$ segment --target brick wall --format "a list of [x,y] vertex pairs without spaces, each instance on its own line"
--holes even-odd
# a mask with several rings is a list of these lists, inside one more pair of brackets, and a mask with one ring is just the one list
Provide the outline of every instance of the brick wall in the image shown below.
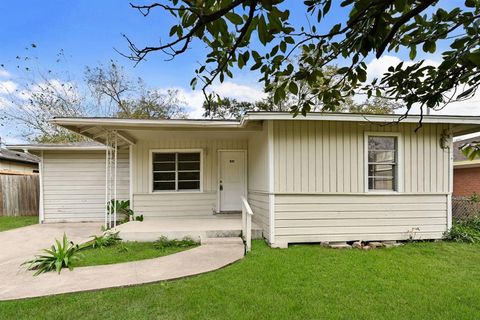
[[472,167],[470,168],[458,168],[454,169],[453,180],[453,196],[469,196],[474,192],[480,195],[480,167]]

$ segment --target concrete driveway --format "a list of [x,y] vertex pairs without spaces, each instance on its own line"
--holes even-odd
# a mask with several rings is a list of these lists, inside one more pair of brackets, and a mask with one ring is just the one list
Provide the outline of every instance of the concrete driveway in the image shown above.
[[221,268],[244,257],[244,244],[240,238],[225,238],[205,239],[201,246],[174,254],[157,258],[116,264],[76,268],[72,271],[65,270],[59,275],[53,271],[34,277],[32,271],[26,271],[25,267],[20,267],[20,263],[31,259],[43,249],[51,246],[56,238],[60,240],[65,232],[70,240],[79,243],[86,241],[92,235],[101,233],[99,224],[84,223],[55,224],[37,225],[0,232],[0,300],[5,300],[44,296],[48,295],[126,286],[180,278],[211,271]]
[[41,224],[24,227],[6,231],[0,232],[0,280],[4,275],[6,266],[14,264],[17,266],[23,262],[32,258],[43,249],[48,248],[54,243],[55,239],[61,240],[65,232],[69,240],[75,243],[80,243],[86,241],[93,235],[98,235],[102,233],[101,228],[101,223],[56,223],[54,224]]

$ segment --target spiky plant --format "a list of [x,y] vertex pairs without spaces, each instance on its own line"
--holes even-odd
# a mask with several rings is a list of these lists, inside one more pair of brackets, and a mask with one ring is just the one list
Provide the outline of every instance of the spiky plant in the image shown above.
[[56,239],[54,245],[52,245],[50,249],[43,249],[44,254],[35,256],[34,259],[22,263],[22,266],[27,265],[27,270],[36,270],[34,276],[47,272],[56,271],[60,274],[62,268],[66,268],[73,269],[73,263],[78,260],[78,254],[79,246],[68,240],[66,234],[64,233],[62,242]]

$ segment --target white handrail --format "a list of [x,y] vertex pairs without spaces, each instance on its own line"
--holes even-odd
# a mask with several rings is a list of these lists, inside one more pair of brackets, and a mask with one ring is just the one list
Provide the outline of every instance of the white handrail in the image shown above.
[[241,196],[242,208],[242,234],[244,238],[246,252],[252,251],[251,250],[251,238],[252,220],[253,212],[248,202],[244,196]]

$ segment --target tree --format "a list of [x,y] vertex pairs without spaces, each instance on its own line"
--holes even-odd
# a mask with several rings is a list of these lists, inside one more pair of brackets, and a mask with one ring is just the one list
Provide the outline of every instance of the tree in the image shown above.
[[123,68],[112,61],[108,66],[86,67],[85,79],[74,79],[62,64],[68,59],[62,50],[57,54],[55,66],[47,70],[41,67],[41,63],[30,51],[37,47],[33,45],[25,50],[29,52],[24,55],[16,57],[16,68],[19,74],[14,81],[0,82],[0,102],[5,113],[0,114],[0,125],[4,125],[7,121],[18,124],[15,132],[21,132],[22,136],[28,140],[43,143],[55,143],[84,141],[86,138],[48,122],[53,118],[58,117],[109,116],[128,118],[153,119],[182,118],[186,117],[185,105],[176,90],[157,91],[148,89],[141,78],[133,80],[127,76]]
[[[71,79],[67,72],[56,72],[52,70],[45,70],[37,66],[37,58],[30,55],[16,57],[18,70],[22,70],[22,77],[18,77],[17,82],[10,82],[9,88],[3,87],[4,96],[6,100],[4,119],[14,123],[20,124],[17,128],[27,140],[43,143],[72,142],[84,140],[85,138],[60,127],[50,124],[49,121],[55,117],[76,117],[88,115],[89,111],[85,99],[75,81]],[[66,58],[61,50],[57,55],[56,64],[62,64]],[[36,48],[33,43],[26,51]]]
[[[480,0],[464,0],[464,6],[446,10],[438,0],[347,0],[335,2],[331,0],[304,0],[305,10],[310,18],[306,26],[292,25],[289,10],[283,8],[284,0],[218,0],[192,1],[166,0],[153,3],[131,6],[147,16],[158,10],[174,17],[176,22],[169,30],[168,39],[162,39],[158,44],[139,47],[125,35],[132,53],[127,56],[138,63],[154,52],[163,52],[172,58],[186,52],[193,41],[199,41],[206,45],[208,52],[191,82],[193,88],[201,81],[203,90],[207,98],[211,99],[206,90],[217,79],[221,82],[227,77],[233,77],[235,71],[246,67],[260,72],[260,80],[267,91],[273,93],[274,103],[287,99],[287,92],[297,96],[299,103],[291,107],[295,114],[309,112],[315,105],[315,100],[321,101],[325,109],[334,110],[348,97],[362,90],[370,99],[373,95],[404,102],[407,112],[414,106],[435,108],[455,100],[469,99],[474,94],[480,84],[480,61],[479,36]],[[380,57],[386,52],[409,51],[411,60],[416,59],[418,49],[428,54],[436,53],[437,46],[448,48],[441,51],[442,63],[437,66],[427,65],[423,59],[410,65],[400,64],[391,68],[379,79],[367,84],[367,66],[364,59],[371,56]],[[322,68],[344,61],[343,66],[338,69],[335,76],[326,75]],[[348,13],[344,22],[328,25],[327,21],[338,21],[337,17],[332,17],[333,8],[338,12]],[[311,97],[302,95],[297,84],[300,80],[308,84]]]
[[360,103],[353,103],[349,106],[348,110],[353,113],[374,114],[393,114],[397,110],[403,107],[403,105],[397,102],[391,100],[380,97],[372,97],[374,98],[368,99],[364,102]]
[[177,90],[168,90],[164,92],[146,89],[144,81],[140,78],[133,80],[126,74],[123,67],[119,66],[113,59],[108,66],[101,65],[94,67],[86,67],[85,72],[86,83],[90,87],[92,95],[95,97],[99,105],[107,105],[103,108],[105,114],[111,114],[117,117],[126,118],[155,119],[186,118],[187,114],[185,108],[185,104],[179,97]]

